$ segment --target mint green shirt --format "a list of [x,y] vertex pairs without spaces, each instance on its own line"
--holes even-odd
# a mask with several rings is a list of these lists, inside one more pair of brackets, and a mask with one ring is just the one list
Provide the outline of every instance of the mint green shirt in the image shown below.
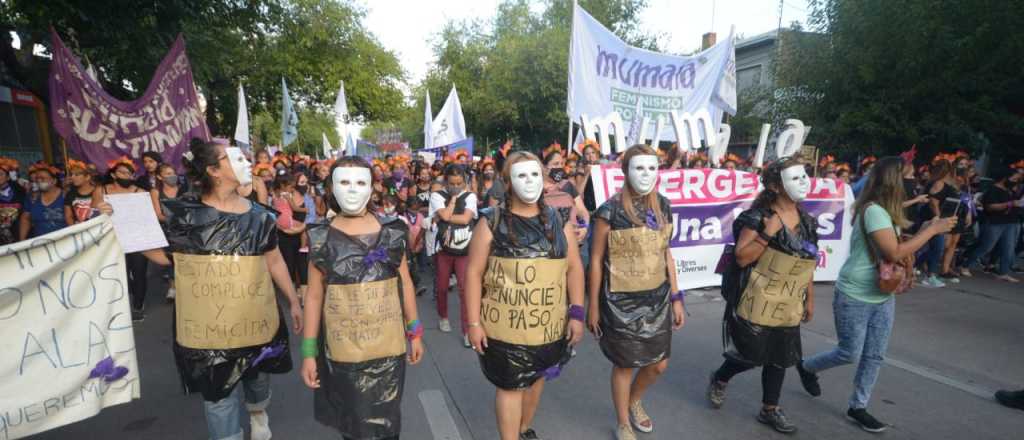
[[849,258],[842,267],[835,286],[837,290],[856,300],[873,304],[882,303],[890,299],[893,295],[881,292],[878,287],[878,277],[877,266],[871,260],[867,242],[863,232],[865,228],[869,234],[876,231],[893,228],[892,218],[883,208],[876,204],[872,204],[865,208],[863,229],[858,218],[854,220]]

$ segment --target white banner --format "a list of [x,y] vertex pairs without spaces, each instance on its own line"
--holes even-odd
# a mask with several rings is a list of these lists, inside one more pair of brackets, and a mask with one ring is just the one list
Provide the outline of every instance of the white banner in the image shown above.
[[0,398],[0,440],[18,439],[94,416],[104,408],[140,398],[140,384],[127,288],[124,254],[116,238],[109,218],[102,215],[94,219],[36,238],[0,247],[0,273],[5,274],[0,286]]
[[[743,211],[748,209],[761,188],[758,176],[754,173],[705,168],[701,169],[676,169],[659,171],[658,191],[670,201],[673,234],[670,240],[671,251],[675,257],[679,288],[687,289],[721,285],[721,276],[714,271],[726,245],[734,243],[732,230],[733,220]],[[835,281],[848,255],[851,232],[850,220],[854,198],[849,186],[838,180],[813,178],[810,194],[801,206],[806,212],[815,217],[818,223],[818,265],[813,278],[817,281]],[[624,176],[618,164],[592,166],[595,200],[599,206],[624,186]]]
[[467,139],[466,126],[464,118],[456,88],[453,87],[441,110],[432,122],[431,127],[433,131],[433,135],[431,139],[432,146],[448,145],[454,143]]
[[[693,113],[704,108],[709,112],[717,129],[723,111],[736,114],[735,69],[733,35],[729,36],[721,42],[692,56],[675,56],[629,46],[577,5],[574,14],[570,59],[567,113],[573,121],[578,122],[582,116],[601,117],[617,111],[623,121],[633,121],[638,98],[642,101],[643,111],[650,119],[651,129],[660,115],[668,123],[670,111]],[[665,134],[673,139],[674,135],[669,131]]]

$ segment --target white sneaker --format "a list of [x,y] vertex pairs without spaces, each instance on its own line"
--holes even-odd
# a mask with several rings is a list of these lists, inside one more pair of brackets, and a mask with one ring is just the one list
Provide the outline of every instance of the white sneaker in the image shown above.
[[921,283],[922,286],[928,288],[941,288],[946,287],[946,284],[941,281],[934,275],[929,275],[922,280]]
[[445,332],[446,333],[451,331],[451,327],[450,323],[448,319],[441,319],[439,323],[439,328],[441,332]]
[[454,274],[449,278],[449,288],[453,288],[457,287],[457,280]]
[[463,344],[465,348],[470,348],[471,346],[471,344],[468,338],[468,335],[464,335],[463,338]]
[[174,300],[176,297],[176,289],[173,287],[169,287],[166,294],[166,299],[169,300]]
[[996,278],[1005,282],[1013,283],[1017,283],[1021,281],[1020,280],[1008,274],[1006,275],[998,275]]
[[250,440],[269,440],[273,437],[269,425],[269,417],[266,411],[260,411],[258,412],[251,412],[250,417],[251,433]]

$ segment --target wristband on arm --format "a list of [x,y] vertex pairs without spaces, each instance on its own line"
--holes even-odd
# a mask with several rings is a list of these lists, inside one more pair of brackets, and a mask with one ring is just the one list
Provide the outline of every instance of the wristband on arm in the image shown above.
[[673,303],[674,302],[678,301],[683,302],[685,301],[685,297],[686,295],[685,290],[681,290],[676,293],[670,295],[670,299]]
[[318,355],[318,338],[303,338],[301,344],[301,355],[303,359],[310,358],[316,358]]
[[570,320],[575,320],[581,322],[585,322],[585,312],[582,305],[571,304],[568,309],[568,315]]
[[415,319],[413,320],[409,320],[406,326],[406,335],[407,339],[411,341],[422,337],[424,331],[424,327],[419,319]]

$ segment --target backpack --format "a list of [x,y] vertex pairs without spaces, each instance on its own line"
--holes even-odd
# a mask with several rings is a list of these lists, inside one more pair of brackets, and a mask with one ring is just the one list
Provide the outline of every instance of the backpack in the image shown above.
[[[465,225],[458,225],[447,222],[440,222],[438,226],[438,248],[448,254],[455,256],[464,256],[468,254],[469,244],[472,237],[472,232],[476,220],[474,219]],[[466,200],[471,193],[467,191],[458,197],[455,202],[455,208],[453,212],[456,215],[464,213],[466,208]],[[443,195],[447,197],[447,193],[442,193]]]

